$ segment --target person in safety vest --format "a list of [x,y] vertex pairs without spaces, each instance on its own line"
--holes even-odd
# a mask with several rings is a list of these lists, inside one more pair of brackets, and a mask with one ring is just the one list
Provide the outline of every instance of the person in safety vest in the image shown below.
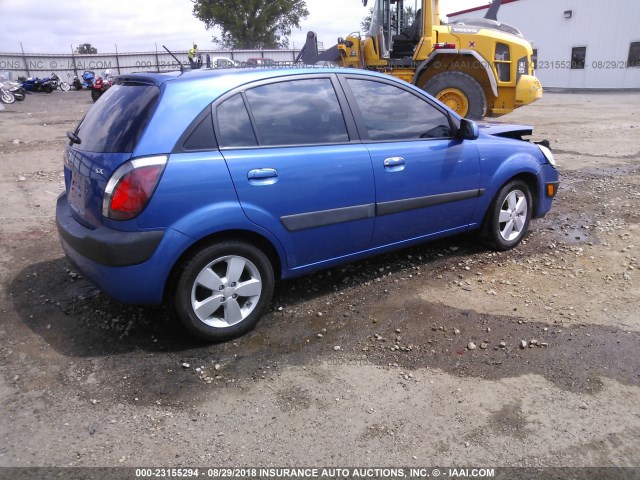
[[192,68],[196,68],[196,63],[197,47],[198,49],[197,44],[194,43],[192,48],[188,50],[188,59],[190,64]]

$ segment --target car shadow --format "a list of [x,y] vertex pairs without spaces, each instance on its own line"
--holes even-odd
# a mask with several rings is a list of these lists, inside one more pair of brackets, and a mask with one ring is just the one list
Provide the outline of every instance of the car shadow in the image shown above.
[[102,293],[90,282],[77,273],[72,265],[64,258],[33,264],[19,272],[10,283],[9,290],[15,309],[21,321],[56,351],[68,357],[90,357],[115,355],[140,350],[147,352],[181,352],[187,354],[196,354],[200,351],[217,351],[223,353],[236,347],[274,348],[276,343],[284,350],[299,337],[315,331],[317,321],[301,318],[309,315],[296,315],[300,322],[289,326],[288,333],[282,333],[282,311],[291,315],[301,305],[321,297],[346,291],[403,271],[432,267],[433,262],[441,262],[455,255],[471,255],[483,249],[472,235],[464,235],[398,251],[277,283],[270,310],[251,333],[231,342],[216,344],[206,344],[195,339],[184,330],[168,306],[137,306],[125,305],[112,300]]

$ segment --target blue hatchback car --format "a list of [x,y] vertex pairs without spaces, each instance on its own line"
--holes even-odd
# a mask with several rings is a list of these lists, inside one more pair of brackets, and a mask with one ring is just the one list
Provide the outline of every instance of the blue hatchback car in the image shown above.
[[518,139],[531,127],[502,125],[482,126],[461,118],[422,90],[389,76],[352,69],[236,69],[159,74],[123,75],[86,114],[69,137],[64,156],[66,191],[58,198],[56,216],[63,250],[80,271],[110,296],[123,303],[158,304],[168,300],[188,331],[207,341],[227,340],[249,331],[269,307],[275,281],[441,237],[479,229],[488,246],[502,251],[516,246],[525,235],[531,219],[548,213],[559,184],[553,156],[547,148]]

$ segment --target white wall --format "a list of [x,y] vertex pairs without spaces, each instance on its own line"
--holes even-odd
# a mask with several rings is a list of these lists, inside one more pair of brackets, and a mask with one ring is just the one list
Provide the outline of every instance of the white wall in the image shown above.
[[[538,68],[536,72],[544,87],[569,88],[640,88],[640,68],[626,68],[630,42],[640,42],[640,0],[519,0],[502,5],[498,14],[498,20],[516,26],[538,51]],[[570,69],[572,47],[587,46],[584,70]],[[487,12],[483,9],[458,16],[448,17],[449,22],[465,17],[482,17]],[[572,19],[563,18],[566,10],[572,10]]]

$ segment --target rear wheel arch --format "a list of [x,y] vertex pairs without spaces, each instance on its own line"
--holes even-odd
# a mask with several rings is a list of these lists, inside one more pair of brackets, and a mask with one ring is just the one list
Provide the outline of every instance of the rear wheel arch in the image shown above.
[[177,280],[183,268],[190,260],[193,256],[206,247],[220,243],[236,241],[245,243],[254,246],[263,252],[269,260],[272,266],[275,279],[280,280],[282,261],[277,249],[268,239],[257,233],[245,230],[228,230],[209,235],[202,238],[185,250],[175,263],[168,277],[165,287],[163,297],[166,301],[172,299]]

